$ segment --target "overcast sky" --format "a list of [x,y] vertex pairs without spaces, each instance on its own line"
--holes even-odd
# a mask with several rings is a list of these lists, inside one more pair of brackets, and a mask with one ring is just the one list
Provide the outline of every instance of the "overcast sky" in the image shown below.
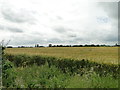
[[100,2],[96,1],[92,2],[77,0],[0,0],[0,41],[4,39],[6,41],[10,39],[12,41],[8,44],[15,46],[22,45],[33,45],[33,46],[38,43],[41,45],[48,45],[49,43],[56,44],[113,44],[113,45],[118,42],[118,3],[116,2]]

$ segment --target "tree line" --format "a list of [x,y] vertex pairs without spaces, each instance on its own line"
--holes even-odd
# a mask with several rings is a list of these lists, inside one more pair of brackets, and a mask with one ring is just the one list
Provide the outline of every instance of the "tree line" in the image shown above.
[[49,47],[107,47],[120,46],[120,45],[116,44],[111,46],[109,45],[104,45],[106,44],[101,45],[97,44],[97,45],[92,44],[88,45],[89,44],[81,45],[55,45],[49,44]]
[[[104,45],[106,44],[101,45],[97,44],[98,45],[93,44],[89,44],[81,45],[61,45],[63,44],[59,45],[55,45],[49,44],[47,47],[116,47],[120,46],[120,45],[117,44],[113,45]],[[40,47],[45,47],[47,46],[40,46],[39,44],[35,44],[35,46],[18,46],[18,48],[27,48]],[[14,48],[11,46],[7,46],[7,48]]]

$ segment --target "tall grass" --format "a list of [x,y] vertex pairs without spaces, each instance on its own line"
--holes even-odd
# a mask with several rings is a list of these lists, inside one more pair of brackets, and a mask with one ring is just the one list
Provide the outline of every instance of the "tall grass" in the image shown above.
[[100,64],[93,62],[92,62],[85,60],[62,59],[53,57],[34,56],[22,55],[6,55],[4,59],[5,59],[3,63],[3,86],[9,88],[14,88],[12,87],[19,88],[118,88],[119,70],[118,71],[119,67],[118,65],[112,65]]
[[[21,67],[17,68],[12,67],[12,70],[9,66],[9,69],[6,71],[5,71],[8,76],[7,77],[6,79],[4,76],[4,80],[3,83],[4,87],[13,88],[118,88],[118,80],[113,78],[114,77],[109,76],[105,77],[106,76],[102,76],[102,77],[95,73],[96,72],[87,73],[81,76],[77,74],[76,75],[72,75],[65,73],[64,73],[59,69],[54,66],[48,67],[50,66],[46,63],[45,65],[40,66],[34,65],[30,67],[24,67],[26,68]],[[7,64],[10,63],[8,60]]]
[[97,75],[94,71],[91,75],[90,72],[87,76],[87,74],[85,74],[82,76],[75,75],[75,76],[71,78],[67,87],[68,88],[118,88],[119,82],[118,84],[118,80],[115,79],[110,76],[104,77],[100,77],[98,73]]

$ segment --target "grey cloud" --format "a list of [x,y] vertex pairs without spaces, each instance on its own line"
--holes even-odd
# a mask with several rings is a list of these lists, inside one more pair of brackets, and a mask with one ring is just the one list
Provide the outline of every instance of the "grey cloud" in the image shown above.
[[46,41],[49,43],[62,43],[63,41],[63,40],[55,38],[53,38]]
[[114,19],[118,19],[118,2],[99,2],[98,5],[99,6],[105,11],[108,15],[109,16]]
[[[46,41],[41,38],[37,38],[35,37],[31,39],[32,36],[29,36],[25,34],[22,34],[22,36],[16,36],[12,37],[12,39],[13,43],[12,41],[13,45],[33,45],[38,44],[43,45],[41,44],[46,44]],[[24,40],[20,40],[23,38],[24,38]]]
[[118,44],[120,44],[120,0],[118,3]]
[[33,13],[26,10],[23,10],[23,9],[15,11],[11,9],[6,8],[1,10],[3,11],[1,12],[3,16],[6,20],[8,20],[12,22],[23,23],[25,22],[32,23],[34,20],[31,14]]
[[101,41],[106,42],[118,42],[118,34],[114,34],[110,33],[110,34],[105,35],[101,35],[97,38]]
[[[107,16],[111,16],[110,17],[112,21],[111,20],[112,24],[112,27],[113,29],[111,33],[106,35],[107,36],[103,36],[101,39],[105,42],[118,42],[119,41],[119,37],[118,36],[120,32],[119,33],[120,29],[119,31],[120,25],[119,26],[120,12],[120,1],[119,3],[117,2],[103,2],[98,4],[101,8],[102,6],[102,9],[109,15]],[[118,28],[118,33],[117,31]]]
[[57,26],[59,27],[55,27],[54,30],[59,33],[66,33],[70,31],[72,31],[72,29],[61,26]]
[[66,31],[67,30],[63,27],[58,27],[54,29],[56,32],[61,33],[65,33]]
[[[116,27],[117,13],[117,3],[104,3],[99,3],[98,6],[94,7],[96,12],[97,9],[102,8],[102,10],[104,10],[111,19],[112,21],[112,30],[100,30],[100,28],[95,25],[92,24],[94,23],[85,23],[85,25],[83,20],[83,23],[81,25],[82,21],[79,20],[79,16],[74,19],[75,15],[68,17],[68,19],[63,19],[65,18],[64,15],[62,16],[55,14],[55,16],[51,16],[54,14],[50,14],[53,12],[49,12],[49,14],[43,14],[43,17],[44,15],[46,19],[44,27],[50,26],[50,29],[52,29],[56,32],[52,34],[48,32],[47,31],[48,30],[43,28],[43,30],[46,30],[46,34],[49,37],[44,37],[43,33],[39,31],[33,31],[34,32],[33,34],[31,29],[33,28],[37,29],[40,27],[40,23],[41,23],[41,27],[43,23],[44,25],[44,21],[43,22],[41,21],[45,18],[41,19],[42,15],[42,12],[41,15],[35,16],[36,14],[30,11],[24,9],[20,9],[14,8],[9,6],[9,2],[8,1],[8,5],[3,4],[4,8],[2,8],[0,12],[6,23],[4,24],[7,26],[4,26],[0,25],[0,30],[6,30],[4,31],[15,32],[13,33],[12,34],[13,37],[14,33],[21,33],[16,35],[12,39],[12,44],[17,45],[27,45],[31,44],[34,45],[37,43],[42,44],[46,44],[48,45],[50,43],[55,44],[53,43],[62,44],[69,43],[74,44],[89,43],[96,40],[103,42],[114,42],[118,39],[117,38],[115,35],[114,30],[116,31],[116,28],[113,28],[114,27]],[[14,24],[17,25],[27,23],[34,23],[35,20],[36,22],[36,26],[33,25],[31,28],[31,26],[27,28],[30,28],[28,32],[23,32],[25,28],[23,26],[22,28],[16,27],[15,28]],[[84,13],[78,9],[80,8],[72,11],[76,12],[74,13],[81,17],[79,13]],[[49,26],[47,22],[52,19],[54,23],[50,23],[50,25]],[[89,22],[89,20],[85,19],[83,19],[85,20]],[[10,23],[10,25],[12,24],[13,26],[8,26]],[[63,22],[57,22],[61,20]],[[21,38],[24,38],[24,40],[21,40]],[[110,32],[108,35],[107,31]],[[79,6],[79,3],[76,3],[76,5],[78,4]],[[71,7],[70,9],[71,9],[75,7]],[[100,15],[105,15],[101,13]],[[69,19],[73,19],[73,21],[72,21]],[[92,12],[90,13],[94,13],[94,14],[96,13]],[[71,14],[73,13],[69,13],[67,14]],[[54,36],[52,35],[57,34]],[[28,9],[30,10],[32,10],[32,9]],[[9,23],[8,24],[8,25],[5,24]],[[20,8],[22,7],[21,5]],[[42,11],[38,12],[39,13]],[[36,20],[34,19],[37,18]],[[102,28],[102,23],[101,26]],[[34,18],[33,16],[34,14]],[[75,24],[75,28],[74,26]],[[23,28],[23,30],[21,29]],[[29,35],[30,33],[30,37]],[[38,9],[39,11],[39,8]],[[84,9],[83,10],[84,12]],[[37,11],[36,12],[37,14]],[[120,12],[119,13],[120,15]],[[40,22],[39,21],[40,19]],[[75,29],[77,30],[74,30]]]
[[[84,41],[85,39],[86,38],[80,37],[78,37],[73,40],[75,41]],[[87,41],[88,40],[86,40],[86,41]]]
[[[73,38],[77,37],[76,33],[73,32],[72,29],[63,27],[58,27],[54,29],[57,33],[62,34],[62,36],[66,37],[69,38]],[[62,37],[62,38],[63,38],[64,37]]]
[[16,32],[21,33],[24,31],[18,28],[8,27],[7,28],[8,30],[12,32]]
[[13,27],[8,26],[0,25],[0,30],[13,32],[16,33],[22,33],[24,31],[19,28]]
[[[90,37],[88,38],[94,40],[96,39],[100,41],[107,42],[111,42],[118,41],[118,37],[117,33],[114,33],[114,31],[112,32],[106,32],[105,34],[101,32],[99,35],[99,32],[92,33],[94,34]],[[96,35],[95,36],[95,34],[96,34]]]
[[118,42],[118,33],[113,31],[114,32],[109,33],[105,38],[104,36],[104,41],[113,42]]
[[120,0],[118,3],[118,17],[120,20]]
[[104,41],[113,42],[118,42],[118,38],[114,36],[112,37],[105,38],[107,39]]
[[75,34],[69,34],[68,37],[77,37],[77,35]]
[[61,39],[56,38],[52,38],[52,39],[47,40],[48,45],[49,43],[56,44],[63,44],[61,45],[68,44],[78,44],[80,41],[74,39],[72,40],[73,39],[65,40],[61,38]]
[[4,26],[1,26],[0,24],[0,30],[4,30]]
[[78,36],[74,38],[74,41],[76,41],[80,42],[78,41],[83,42],[88,42],[94,41],[98,40],[96,41],[109,42],[117,42],[118,41],[118,37],[117,30],[108,31],[108,33],[106,30],[102,30],[98,29],[98,30],[93,29],[93,31],[91,32],[85,32],[87,33],[81,36]]
[[58,16],[56,17],[60,20],[64,19],[60,16]]

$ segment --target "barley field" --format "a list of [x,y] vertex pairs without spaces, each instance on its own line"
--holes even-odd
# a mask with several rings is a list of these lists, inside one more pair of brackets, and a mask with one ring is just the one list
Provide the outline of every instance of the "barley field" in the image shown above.
[[81,60],[83,59],[99,63],[110,64],[116,64],[117,66],[118,62],[118,47],[42,47],[38,48],[8,48],[5,50],[5,54],[6,53],[14,55],[22,54],[31,55],[36,55],[47,56],[51,56],[59,58],[68,58],[76,60]]

